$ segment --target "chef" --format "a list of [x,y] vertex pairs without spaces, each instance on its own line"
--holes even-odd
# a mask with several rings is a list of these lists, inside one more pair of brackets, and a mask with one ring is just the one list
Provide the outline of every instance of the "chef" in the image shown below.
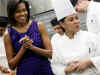
[[85,31],[81,31],[80,28],[80,20],[79,20],[76,12],[71,4],[69,0],[52,0],[52,4],[54,8],[57,18],[60,22],[60,24],[64,27],[65,31],[65,34],[63,35],[59,38],[59,37],[54,38],[53,37],[51,41],[53,49],[53,54],[51,63],[52,63],[51,65],[55,75],[100,75],[100,62],[99,64],[100,58],[100,52],[99,52],[100,50],[98,44],[99,41],[96,35],[92,33]]

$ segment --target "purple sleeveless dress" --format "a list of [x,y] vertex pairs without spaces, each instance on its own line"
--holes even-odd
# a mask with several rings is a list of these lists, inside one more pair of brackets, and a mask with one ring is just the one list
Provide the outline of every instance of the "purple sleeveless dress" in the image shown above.
[[[27,50],[25,54],[23,56],[20,62],[19,61],[19,65],[17,67],[17,73],[15,74],[20,75],[53,75],[50,65],[50,61],[49,63],[48,58],[45,57],[40,55],[41,54],[38,54],[31,50]],[[43,42],[42,44],[41,36],[38,30],[37,23],[38,22],[33,21],[29,28],[28,28],[27,32],[23,33],[20,33],[15,30],[16,29],[10,28],[9,27],[8,31],[10,35],[11,41],[12,39],[12,43],[14,50],[14,55],[16,55],[20,49],[22,45],[22,44],[19,43],[19,40],[26,35],[30,37],[29,38],[33,40],[34,41],[33,45],[38,47],[44,49]]]

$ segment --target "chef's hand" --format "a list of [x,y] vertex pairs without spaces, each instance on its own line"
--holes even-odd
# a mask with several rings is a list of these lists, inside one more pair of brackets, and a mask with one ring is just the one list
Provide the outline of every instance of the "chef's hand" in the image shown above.
[[10,73],[10,70],[8,68],[2,67],[1,70],[1,72],[6,73]]
[[15,72],[11,72],[7,75],[16,75],[16,73]]
[[92,64],[91,60],[76,60],[78,61],[73,61],[72,64],[76,65],[74,69],[73,68],[73,72],[82,72],[88,68],[92,66]]
[[70,75],[70,73],[74,71],[77,67],[78,66],[74,63],[70,63],[70,64],[66,66],[64,70],[66,74],[66,75]]

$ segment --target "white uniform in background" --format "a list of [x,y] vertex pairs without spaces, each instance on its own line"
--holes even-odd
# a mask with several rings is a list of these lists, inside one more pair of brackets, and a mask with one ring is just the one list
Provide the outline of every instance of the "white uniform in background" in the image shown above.
[[[4,45],[4,43],[3,38],[5,37],[0,37],[0,66],[5,66],[3,67],[9,68],[8,65],[8,63],[5,50]],[[2,73],[0,70],[0,75],[9,75],[5,73]]]
[[81,31],[79,32],[77,32],[74,37],[74,39],[69,39],[67,35],[65,34],[59,38],[59,36],[57,36],[53,37],[51,41],[53,49],[53,54],[51,63],[53,64],[51,64],[54,74],[57,75],[65,75],[64,69],[67,65],[68,64],[72,62],[73,60],[86,59],[90,58],[92,61],[94,65],[94,67],[86,69],[84,72],[76,73],[71,73],[71,75],[100,75],[100,52],[99,52],[100,50],[98,50],[97,38],[95,34],[89,32]]
[[99,2],[95,2],[91,1],[89,4],[87,11],[87,28],[89,32],[93,32],[98,34],[99,32],[100,34],[100,3]]
[[51,38],[51,42],[53,38],[54,39],[58,39],[62,37],[63,35],[58,34],[60,33],[55,33]]

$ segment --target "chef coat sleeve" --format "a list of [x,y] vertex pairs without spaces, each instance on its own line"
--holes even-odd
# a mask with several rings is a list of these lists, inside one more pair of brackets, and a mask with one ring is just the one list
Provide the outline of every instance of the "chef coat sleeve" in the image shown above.
[[100,40],[98,35],[94,35],[92,36],[91,37],[91,51],[90,52],[91,60],[94,66],[97,70],[96,72],[100,73]]

